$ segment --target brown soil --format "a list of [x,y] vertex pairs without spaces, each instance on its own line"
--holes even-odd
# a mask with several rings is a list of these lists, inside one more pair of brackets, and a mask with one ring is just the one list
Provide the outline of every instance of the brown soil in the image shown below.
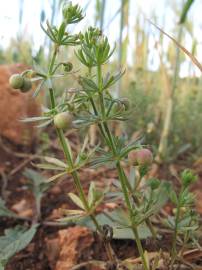
[[[73,225],[69,227],[50,226],[42,224],[34,238],[27,248],[17,254],[8,264],[6,270],[70,270],[74,265],[92,260],[97,260],[106,262],[107,258],[102,244],[97,236],[84,227],[80,227]],[[32,218],[35,214],[35,210],[34,201],[31,193],[26,187],[27,181],[22,173],[25,167],[32,167],[29,161],[36,161],[32,159],[34,155],[42,145],[38,145],[36,150],[28,147],[13,145],[4,139],[0,146],[0,167],[1,195],[6,201],[9,208],[15,210],[18,214],[27,218]],[[73,184],[70,177],[66,177],[47,192],[42,202],[42,220],[46,222],[60,217],[60,208],[68,209],[73,207],[66,194],[73,190]],[[86,169],[81,172],[82,183],[86,191],[91,180],[98,181],[98,184],[102,186],[116,178],[116,173],[110,169],[104,168],[93,170]],[[130,258],[137,260],[138,254],[133,241],[127,240],[113,240],[112,245],[115,252],[120,260]],[[143,245],[151,255],[157,250],[162,249],[166,252],[169,248],[170,236],[165,233],[163,239],[157,243],[151,239],[147,241],[143,241]],[[165,166],[155,169],[152,173],[166,179],[169,175],[169,179],[174,181],[174,174],[186,165],[179,161],[179,165]],[[31,224],[27,221],[18,221],[11,219],[3,218],[0,223],[0,234],[2,234],[5,228],[9,228],[19,224]],[[87,270],[116,269],[109,265],[101,266],[84,265],[80,269]],[[195,253],[190,255],[191,257],[190,262],[198,266],[202,265],[202,254]],[[49,145],[49,151],[58,156],[62,155],[55,140],[53,144]],[[198,192],[197,209],[202,213],[201,208],[202,194]],[[71,142],[75,145],[78,143],[78,138],[74,135],[70,135]],[[202,184],[201,179],[196,186],[197,190],[201,190]],[[200,167],[195,166],[196,171],[202,176]],[[171,206],[168,205],[165,211],[171,211]],[[141,269],[140,266],[133,269]]]

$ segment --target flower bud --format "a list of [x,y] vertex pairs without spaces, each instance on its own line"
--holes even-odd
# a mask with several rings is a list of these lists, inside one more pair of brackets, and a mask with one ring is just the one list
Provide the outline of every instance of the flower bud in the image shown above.
[[23,84],[20,88],[21,92],[26,93],[24,92],[28,92],[32,87],[32,84],[30,79],[26,78],[24,78]]
[[197,181],[197,177],[193,172],[193,171],[189,169],[185,169],[181,174],[182,183],[185,187],[189,187],[188,186],[196,181]]
[[23,76],[19,74],[15,74],[11,76],[9,80],[9,83],[11,87],[15,89],[19,89],[23,86],[24,80]]
[[153,179],[149,179],[148,184],[152,190],[153,190],[157,189],[160,185],[160,180],[155,178],[151,178]]
[[72,115],[68,112],[61,112],[63,113],[58,113],[54,118],[54,124],[56,128],[62,129],[70,127],[72,123]]
[[129,162],[131,165],[138,166],[136,165],[143,166],[147,166],[151,165],[153,161],[153,157],[152,152],[148,149],[140,149],[136,150],[132,150],[128,155]]

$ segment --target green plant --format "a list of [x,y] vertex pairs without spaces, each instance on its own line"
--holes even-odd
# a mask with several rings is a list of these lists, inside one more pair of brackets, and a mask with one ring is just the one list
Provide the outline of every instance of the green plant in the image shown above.
[[35,215],[32,220],[21,216],[8,209],[5,202],[0,197],[0,217],[4,217],[17,220],[15,221],[25,221],[32,224],[28,229],[28,225],[18,225],[13,228],[6,229],[4,232],[4,235],[0,236],[0,270],[4,270],[8,262],[15,254],[19,252],[27,246],[32,240],[36,233],[38,228],[41,221],[41,199],[46,191],[50,188],[51,184],[47,182],[47,180],[43,176],[36,172],[30,169],[25,169],[24,175],[30,180],[28,185],[33,193],[35,200],[36,208]]
[[[83,19],[82,11],[79,6],[70,4],[64,5],[62,22],[58,27],[50,25],[47,21],[47,28],[41,27],[53,43],[54,50],[47,70],[42,70],[38,66],[34,72],[34,77],[30,81],[40,81],[33,96],[35,96],[42,90],[42,86],[49,91],[51,108],[45,108],[42,116],[24,119],[24,122],[39,122],[39,127],[43,127],[53,123],[64,154],[64,160],[60,160],[54,157],[45,157],[43,163],[37,165],[38,168],[60,172],[45,181],[50,184],[62,176],[68,174],[72,176],[77,194],[72,193],[68,195],[79,209],[71,209],[66,211],[66,217],[59,220],[63,223],[84,218],[90,219],[101,238],[105,247],[110,265],[116,269],[120,263],[111,246],[110,241],[113,236],[113,229],[107,224],[101,224],[97,216],[96,210],[108,194],[108,188],[101,190],[97,188],[93,181],[90,185],[88,195],[84,191],[80,179],[79,170],[85,166],[97,166],[110,165],[116,169],[119,179],[116,183],[118,193],[114,195],[115,199],[120,199],[125,202],[126,216],[125,220],[115,222],[123,229],[130,229],[138,249],[144,270],[149,270],[150,266],[141,242],[139,229],[143,224],[148,227],[151,235],[156,239],[157,233],[151,221],[151,217],[160,211],[167,200],[166,191],[168,186],[157,179],[151,179],[145,184],[145,177],[152,162],[153,158],[151,151],[141,144],[140,139],[129,143],[127,138],[122,136],[118,137],[113,134],[111,126],[111,121],[125,121],[130,113],[129,101],[124,98],[117,99],[110,93],[110,89],[125,73],[121,71],[116,74],[104,74],[103,66],[107,64],[115,49],[111,47],[107,37],[103,35],[99,29],[89,27],[86,32],[72,35],[68,31],[68,24],[76,23]],[[79,46],[75,53],[79,61],[85,68],[85,75],[81,74],[76,77],[79,85],[79,89],[64,91],[62,97],[55,99],[57,89],[52,82],[70,75],[73,67],[70,63],[58,62],[58,55],[62,46]],[[86,128],[96,124],[103,140],[101,144],[90,150],[88,146],[88,136],[86,135],[81,149],[75,155],[63,131],[72,125],[75,129]],[[40,214],[39,210],[41,196],[48,187],[42,182],[36,182],[32,172],[31,181],[38,208],[37,220],[39,221]],[[124,168],[125,165],[131,165],[131,172],[128,178]],[[24,71],[24,75],[28,76],[30,71]]]
[[194,233],[199,227],[198,221],[198,217],[194,209],[194,195],[189,190],[191,185],[197,180],[197,176],[193,174],[192,170],[184,170],[181,175],[181,184],[180,191],[177,195],[173,189],[170,193],[170,198],[175,207],[174,210],[174,216],[168,219],[168,223],[170,228],[174,230],[173,238],[172,242],[171,261],[172,266],[175,261],[178,254],[177,251],[177,244],[178,238],[182,238],[182,246],[179,254],[183,254],[184,248],[189,240],[192,239]]
[[16,226],[15,228],[5,230],[5,235],[0,237],[0,270],[4,270],[7,263],[10,258],[18,252],[25,248],[31,241],[35,234],[37,229],[37,224],[33,225],[28,229],[25,228],[20,226]]

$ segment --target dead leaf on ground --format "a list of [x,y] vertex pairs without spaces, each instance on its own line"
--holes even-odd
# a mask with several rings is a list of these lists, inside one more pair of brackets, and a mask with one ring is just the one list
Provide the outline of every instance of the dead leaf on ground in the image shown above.
[[24,199],[22,199],[22,200],[14,204],[14,205],[10,208],[22,217],[30,218],[33,217],[33,211],[32,207],[28,201]]
[[58,238],[54,239],[46,239],[47,253],[48,260],[50,264],[51,269],[58,270],[71,270],[73,266],[74,266],[80,262],[88,261],[92,256],[92,246],[94,239],[91,231],[84,227],[79,226],[75,226],[67,229],[61,230],[58,233]]

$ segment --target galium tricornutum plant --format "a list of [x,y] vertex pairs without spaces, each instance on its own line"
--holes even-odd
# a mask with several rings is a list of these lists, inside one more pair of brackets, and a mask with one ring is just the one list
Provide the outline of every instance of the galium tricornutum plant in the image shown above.
[[[78,193],[78,197],[74,194],[70,194],[71,199],[83,210],[68,214],[80,215],[89,215],[93,221],[99,233],[104,237],[104,233],[102,228],[98,223],[94,214],[97,206],[103,199],[103,194],[97,191],[92,183],[89,190],[88,198],[84,192],[77,171],[89,161],[90,155],[84,154],[85,145],[74,161],[69,144],[63,130],[71,126],[73,118],[75,118],[74,125],[78,127],[81,126],[88,126],[92,124],[97,124],[105,142],[108,147],[107,151],[104,155],[104,159],[100,157],[96,160],[96,164],[104,164],[108,162],[114,162],[118,171],[120,181],[126,204],[130,214],[132,224],[131,224],[143,263],[146,270],[148,268],[145,260],[142,246],[137,231],[137,226],[133,221],[134,212],[128,190],[129,184],[121,164],[121,160],[127,157],[128,153],[136,147],[136,143],[125,146],[123,141],[113,136],[107,123],[112,120],[124,120],[129,106],[128,99],[113,99],[109,91],[110,87],[117,82],[119,78],[124,74],[120,72],[116,76],[108,74],[103,78],[102,66],[107,63],[114,51],[110,47],[107,37],[104,37],[99,29],[89,28],[85,34],[72,35],[67,32],[67,28],[69,24],[76,23],[83,19],[82,10],[77,6],[69,5],[63,7],[63,20],[59,28],[51,26],[47,22],[47,29],[42,28],[54,44],[54,52],[47,71],[43,73],[36,71],[32,72],[28,71],[20,75],[14,75],[10,78],[10,82],[13,87],[25,92],[31,88],[29,77],[34,75],[35,79],[39,79],[40,83],[34,94],[37,95],[43,85],[48,85],[51,104],[51,109],[45,112],[43,117],[24,120],[27,121],[43,121],[42,127],[53,122],[62,147],[66,161],[66,163],[55,159],[48,160],[55,169],[63,169],[63,172],[53,177],[51,181],[68,172],[72,175],[76,189]],[[62,65],[64,74],[72,70],[72,64],[68,62],[66,63],[57,63],[57,57],[61,46],[75,46],[80,44],[80,49],[77,50],[76,54],[81,63],[87,67],[88,73],[86,77],[79,76],[79,82],[81,89],[72,94],[65,93],[60,103],[57,103],[52,81],[60,76],[59,71]],[[110,260],[114,261],[113,255],[110,247],[104,239],[106,249]],[[145,154],[146,163],[150,164],[152,160],[151,152]],[[139,162],[144,164],[144,155],[133,159]],[[43,166],[50,169],[52,166]],[[147,156],[149,154],[149,161]]]
[[[190,192],[190,188],[193,183],[197,180],[197,176],[190,170],[187,169],[182,172],[180,179],[181,183],[180,184],[180,190],[178,194],[173,190],[170,191],[170,198],[175,207],[173,210],[175,216],[167,220],[168,226],[174,231],[173,235],[171,253],[171,264],[173,265],[177,258],[177,257],[182,256],[185,248],[189,241],[194,237],[194,233],[198,228],[198,216],[194,208],[194,198],[195,200],[194,194]],[[181,248],[178,254],[177,249],[177,243],[181,244]]]
[[[88,195],[85,194],[79,176],[79,170],[86,165],[95,166],[112,165],[116,168],[119,178],[119,182],[118,186],[128,214],[128,223],[126,227],[132,230],[142,262],[144,269],[148,270],[150,267],[141,243],[138,228],[141,224],[145,223],[148,227],[153,237],[157,236],[150,220],[151,216],[158,212],[162,205],[159,203],[162,189],[162,183],[156,179],[151,179],[145,184],[143,180],[146,173],[153,160],[151,151],[141,146],[140,141],[137,141],[128,143],[125,137],[117,137],[113,134],[110,126],[110,122],[115,121],[122,121],[126,120],[129,113],[130,105],[128,99],[124,98],[114,98],[110,92],[111,87],[120,79],[124,72],[120,72],[114,75],[109,73],[105,74],[102,67],[107,64],[115,49],[110,47],[107,37],[103,35],[99,29],[89,27],[85,33],[71,34],[68,31],[68,25],[77,23],[83,19],[83,13],[79,6],[70,4],[63,6],[63,18],[61,24],[57,27],[50,25],[47,21],[47,28],[41,27],[53,43],[54,51],[47,69],[41,72],[41,68],[35,68],[35,70],[28,70],[20,74],[13,75],[10,79],[11,86],[24,92],[28,91],[31,87],[31,81],[40,81],[35,91],[34,96],[38,94],[42,88],[48,89],[50,98],[51,108],[46,108],[42,116],[25,119],[24,122],[39,122],[39,127],[44,127],[50,124],[54,125],[58,137],[64,153],[64,161],[51,157],[44,158],[46,163],[38,164],[38,168],[61,171],[48,180],[53,181],[68,173],[72,176],[77,194],[70,193],[69,195],[72,200],[80,210],[66,210],[67,217],[62,219],[63,222],[74,219],[84,217],[90,217],[103,241],[109,261],[116,267],[118,263],[110,244],[111,234],[111,228],[108,226],[101,226],[97,220],[96,215],[96,209],[103,200],[106,191],[103,192],[97,189],[93,181],[90,185]],[[73,68],[72,62],[58,62],[58,55],[62,46],[76,46],[75,54],[80,62],[86,68],[84,76],[75,74],[74,75],[78,80],[79,87],[76,89],[65,90],[61,98],[57,100],[55,96],[57,89],[54,85],[54,81],[70,75]],[[93,149],[88,148],[87,132],[81,149],[75,158],[68,141],[63,132],[70,127],[79,128],[86,128],[91,125],[97,125],[101,135],[103,147],[98,146]],[[125,164],[129,164],[132,172],[128,178],[123,166]],[[138,173],[135,178],[134,168],[137,168]],[[141,185],[145,185],[144,191],[141,190]],[[173,250],[175,254],[175,241],[174,239]]]

